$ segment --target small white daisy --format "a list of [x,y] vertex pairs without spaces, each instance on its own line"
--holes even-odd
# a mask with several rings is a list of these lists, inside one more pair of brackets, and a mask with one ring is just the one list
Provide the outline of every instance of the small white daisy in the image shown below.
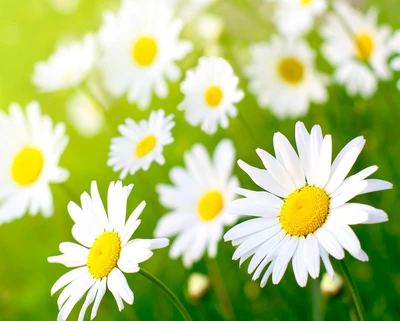
[[93,35],[86,35],[82,42],[76,42],[64,47],[58,48],[55,53],[51,55],[47,62],[39,62],[35,64],[32,80],[33,84],[42,92],[50,92],[73,88],[81,84],[86,78],[96,62],[97,56],[96,44]]
[[326,88],[329,78],[315,70],[315,54],[309,46],[306,41],[298,39],[285,39],[277,37],[273,37],[270,43],[262,43],[251,46],[251,64],[247,67],[246,72],[250,80],[249,87],[250,91],[257,97],[258,102],[261,107],[269,107],[275,115],[281,118],[286,117],[298,117],[306,114],[309,108],[310,102],[321,103],[327,102],[328,96]]
[[335,12],[328,15],[326,24],[321,29],[321,34],[325,41],[322,47],[322,52],[326,58],[335,68],[334,78],[337,83],[344,85],[349,95],[354,96],[358,94],[365,98],[371,97],[376,92],[378,79],[385,80],[391,78],[391,74],[388,64],[388,59],[392,52],[389,43],[391,30],[389,26],[385,25],[378,27],[377,22],[378,12],[372,7],[365,16],[353,8],[346,2],[340,2],[335,3]]
[[178,37],[182,27],[181,21],[173,18],[169,7],[157,0],[125,0],[117,14],[107,13],[104,17],[104,23],[99,33],[99,41],[104,51],[100,64],[106,88],[115,96],[120,96],[127,92],[128,101],[132,103],[136,102],[141,109],[147,108],[150,103],[153,91],[159,98],[165,98],[168,93],[168,86],[165,78],[175,82],[180,78],[181,72],[176,62],[184,57],[190,52],[192,47],[190,43],[185,41],[180,41]]
[[186,75],[186,79],[181,83],[181,90],[185,96],[183,101],[178,107],[179,110],[184,110],[186,120],[193,126],[201,126],[202,130],[209,134],[215,133],[219,125],[223,128],[227,128],[229,124],[228,116],[233,117],[237,116],[237,110],[234,104],[242,100],[244,93],[237,88],[239,80],[234,74],[231,66],[225,59],[216,57],[203,57],[199,59],[199,65],[193,70],[189,70]]
[[121,171],[120,176],[121,179],[125,178],[129,172],[130,176],[141,169],[147,171],[153,161],[161,165],[165,164],[165,159],[163,155],[163,147],[170,144],[174,141],[171,134],[171,130],[175,124],[173,120],[174,114],[166,116],[164,110],[152,111],[148,120],[142,120],[137,123],[128,117],[125,121],[125,125],[120,125],[119,130],[123,137],[116,137],[112,139],[110,149],[109,158],[107,165],[113,167],[113,171]]
[[147,203],[143,200],[126,221],[126,213],[127,201],[133,185],[123,187],[121,182],[111,183],[108,190],[107,213],[100,197],[96,182],[91,183],[91,195],[85,192],[81,197],[81,207],[71,201],[68,206],[68,211],[75,224],[72,229],[73,236],[79,244],[68,242],[61,243],[59,249],[63,254],[57,256],[49,257],[48,261],[52,263],[60,263],[66,266],[75,268],[64,275],[56,281],[51,290],[52,295],[65,286],[58,299],[58,306],[60,310],[57,320],[62,321],[66,320],[73,308],[82,297],[88,292],[79,314],[79,321],[83,320],[88,307],[94,302],[91,314],[91,320],[95,317],[101,301],[107,288],[112,292],[120,311],[124,308],[123,300],[131,305],[134,300],[134,295],[128,284],[126,279],[122,272],[129,273],[137,273],[140,269],[139,264],[149,259],[153,254],[152,250],[166,247],[169,243],[168,239],[129,239],[141,223],[138,218]]
[[[390,42],[390,46],[393,51],[393,52],[397,54],[397,56],[391,60],[390,66],[392,70],[396,71],[400,71],[400,30],[397,30],[394,34]],[[398,80],[397,85],[398,90],[400,90],[400,80]]]
[[174,184],[173,186],[162,184],[157,186],[161,204],[173,210],[164,216],[158,222],[155,232],[156,237],[170,237],[178,234],[170,250],[171,259],[182,256],[185,267],[190,267],[194,262],[199,261],[207,249],[209,257],[215,257],[217,253],[217,244],[222,237],[225,225],[230,225],[236,222],[237,217],[227,212],[227,206],[234,198],[234,188],[238,186],[238,179],[231,175],[235,156],[235,152],[232,142],[228,140],[223,140],[216,146],[212,161],[204,146],[199,144],[193,146],[191,150],[184,155],[186,168],[176,167],[170,171],[170,179]]
[[54,126],[49,116],[41,115],[40,105],[36,102],[32,102],[26,107],[26,115],[17,103],[10,104],[9,115],[0,110],[0,143],[1,147],[0,168],[0,224],[21,217],[27,210],[32,216],[40,212],[46,217],[53,214],[53,202],[50,183],[61,183],[67,180],[69,175],[68,171],[58,166],[60,158],[68,142],[68,138],[65,134],[65,126],[62,122]]
[[255,216],[259,218],[247,220],[228,231],[224,237],[225,241],[232,241],[232,245],[240,245],[235,251],[233,259],[240,259],[241,263],[253,255],[248,268],[248,273],[254,273],[253,280],[258,279],[266,267],[260,286],[264,287],[272,273],[272,283],[277,284],[284,274],[291,259],[296,280],[300,286],[305,287],[309,273],[312,278],[318,278],[321,258],[329,275],[333,278],[333,269],[329,259],[329,254],[339,260],[344,259],[345,249],[354,257],[362,261],[367,261],[368,257],[361,247],[359,240],[349,225],[385,222],[388,218],[385,212],[368,205],[348,202],[358,195],[393,188],[391,183],[376,179],[366,179],[379,168],[371,166],[350,177],[346,178],[365,144],[364,137],[357,137],[346,145],[331,165],[332,143],[330,134],[323,137],[320,126],[314,126],[309,134],[303,123],[297,122],[295,135],[298,155],[285,136],[280,133],[275,133],[274,140],[275,158],[264,150],[257,149],[257,153],[266,169],[259,169],[251,166],[240,160],[238,164],[263,191],[259,192],[245,189],[237,189],[237,193],[246,197],[232,202],[228,212],[233,214]]

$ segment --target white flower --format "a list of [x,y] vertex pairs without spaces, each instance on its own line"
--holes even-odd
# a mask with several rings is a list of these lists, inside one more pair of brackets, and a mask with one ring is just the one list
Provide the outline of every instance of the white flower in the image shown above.
[[51,55],[47,62],[39,62],[35,64],[34,72],[32,78],[33,84],[42,92],[50,92],[72,88],[78,86],[81,82],[85,80],[91,70],[96,62],[97,54],[95,41],[93,35],[86,35],[82,43],[76,42],[68,46],[58,48],[55,53]]
[[377,11],[371,8],[365,16],[351,7],[347,2],[337,2],[335,6],[336,13],[332,13],[328,15],[326,24],[321,29],[321,34],[325,41],[322,47],[322,51],[327,60],[335,67],[334,79],[340,84],[345,86],[348,94],[354,96],[358,94],[365,98],[371,97],[376,92],[378,79],[385,80],[391,78],[391,73],[388,67],[388,59],[392,52],[392,50],[388,44],[390,37],[391,28],[385,25],[377,27]]
[[361,248],[359,240],[349,225],[385,222],[388,218],[385,212],[368,205],[348,202],[357,195],[392,188],[392,184],[378,179],[366,179],[379,168],[371,166],[350,177],[346,178],[366,142],[363,137],[357,137],[346,145],[331,165],[332,143],[330,134],[323,137],[320,126],[314,126],[309,135],[303,123],[298,122],[296,126],[296,141],[299,157],[285,136],[280,133],[275,133],[274,140],[275,158],[264,150],[257,149],[257,153],[266,169],[259,169],[251,166],[242,161],[237,163],[264,192],[257,192],[239,188],[237,192],[246,197],[233,201],[229,209],[230,213],[259,217],[248,220],[236,226],[226,233],[224,239],[238,246],[232,259],[240,259],[241,263],[253,255],[248,268],[248,273],[254,273],[253,280],[259,278],[264,269],[269,265],[261,281],[261,287],[265,285],[271,274],[273,283],[277,284],[284,274],[291,259],[296,280],[301,287],[306,285],[309,273],[312,278],[318,278],[321,258],[329,275],[333,278],[333,269],[329,259],[329,254],[339,260],[344,259],[345,249],[354,257],[364,262],[369,258]]
[[237,88],[239,80],[234,74],[232,68],[228,62],[222,58],[214,57],[203,57],[199,59],[199,65],[193,70],[189,70],[186,75],[186,79],[181,83],[181,90],[185,96],[184,100],[178,107],[179,110],[184,110],[186,120],[193,126],[201,126],[202,130],[209,134],[215,133],[219,125],[226,129],[229,125],[228,116],[233,117],[237,116],[237,110],[234,104],[242,100],[244,95],[242,91]]
[[68,242],[61,243],[59,249],[64,254],[47,258],[50,263],[60,263],[66,266],[75,268],[58,279],[51,290],[52,295],[65,286],[58,299],[58,306],[60,310],[57,320],[62,321],[66,320],[74,306],[88,292],[80,312],[78,320],[82,321],[89,306],[94,302],[91,314],[91,320],[95,317],[101,301],[108,287],[113,295],[120,311],[124,308],[123,300],[129,304],[133,304],[134,296],[123,273],[135,273],[140,270],[139,263],[146,261],[153,255],[152,250],[166,247],[170,241],[166,239],[130,239],[141,222],[138,218],[146,205],[145,200],[141,202],[126,221],[126,213],[127,201],[133,185],[123,187],[121,182],[111,183],[108,190],[107,212],[106,213],[95,180],[91,185],[91,196],[86,192],[81,195],[81,207],[71,201],[68,206],[68,211],[75,224],[72,229],[73,236],[79,244]]
[[[391,48],[396,54],[400,54],[400,30],[397,30],[393,36],[390,42],[390,46]],[[400,71],[400,55],[397,55],[396,57],[392,59],[390,65],[391,69],[396,71]],[[398,90],[400,90],[400,80],[398,80],[397,85]]]
[[103,49],[104,53],[100,63],[106,88],[115,96],[120,96],[127,92],[128,102],[137,102],[138,106],[143,109],[147,108],[150,103],[153,90],[159,98],[165,98],[168,93],[166,78],[172,81],[177,81],[181,75],[181,71],[175,63],[185,57],[192,47],[190,43],[185,41],[180,41],[178,37],[182,27],[181,21],[173,18],[169,7],[157,0],[125,0],[117,14],[107,13],[104,18],[104,23],[99,33],[99,41]]
[[172,120],[174,116],[173,114],[166,116],[164,110],[152,111],[148,120],[142,120],[137,123],[134,120],[127,118],[124,125],[119,125],[119,130],[123,137],[116,137],[112,139],[110,148],[109,159],[106,165],[112,166],[114,171],[121,171],[120,176],[121,179],[125,178],[128,173],[132,175],[140,169],[147,171],[154,160],[161,165],[165,164],[165,159],[163,155],[163,147],[170,144],[174,141],[171,134],[171,130],[175,124]]
[[309,46],[304,40],[296,39],[285,39],[277,37],[273,37],[270,44],[264,43],[253,45],[251,48],[251,62],[245,71],[250,79],[249,88],[252,93],[257,97],[258,102],[261,107],[269,107],[275,115],[281,118],[288,116],[291,117],[298,117],[306,114],[309,108],[310,102],[323,103],[327,101],[328,96],[326,88],[328,81],[326,76],[316,71],[315,66],[315,54]]
[[60,123],[53,127],[53,123],[49,116],[42,116],[38,102],[32,102],[26,107],[26,115],[17,103],[10,104],[9,116],[0,110],[0,143],[1,147],[0,168],[0,224],[21,217],[27,210],[32,216],[40,212],[46,217],[53,214],[53,203],[52,194],[49,184],[54,183],[61,183],[67,180],[69,175],[68,171],[58,166],[59,160],[68,142],[68,138],[65,134],[65,125]]
[[223,140],[217,145],[212,161],[204,146],[199,144],[193,146],[191,150],[185,153],[185,160],[186,168],[176,167],[170,171],[170,177],[174,186],[162,184],[157,186],[161,204],[173,210],[160,219],[155,230],[156,237],[170,237],[178,234],[170,250],[170,257],[174,259],[182,255],[185,267],[189,267],[201,258],[207,249],[209,257],[215,257],[217,253],[217,245],[223,234],[224,226],[232,224],[236,222],[237,217],[227,212],[227,206],[234,198],[233,188],[238,186],[237,178],[231,176],[235,156],[235,152],[232,142],[228,140]]

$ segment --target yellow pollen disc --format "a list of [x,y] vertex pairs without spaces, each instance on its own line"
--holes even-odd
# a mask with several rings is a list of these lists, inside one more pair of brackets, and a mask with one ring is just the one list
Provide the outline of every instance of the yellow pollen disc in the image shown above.
[[120,256],[121,248],[121,240],[118,234],[114,232],[103,232],[95,241],[90,250],[88,257],[87,265],[90,273],[94,278],[100,279],[109,275],[116,266]]
[[220,192],[218,191],[210,191],[202,196],[197,205],[197,207],[198,213],[201,219],[205,221],[210,221],[214,219],[220,212],[223,208],[223,198]]
[[288,58],[284,58],[279,62],[278,67],[278,71],[280,76],[283,80],[291,85],[296,85],[300,83],[303,79],[304,77],[304,67],[303,65],[298,59],[290,57],[286,57]]
[[357,58],[363,61],[368,61],[374,49],[374,42],[371,36],[366,33],[360,33],[360,34],[356,36],[356,52],[355,54]]
[[135,62],[139,65],[143,67],[146,67],[152,64],[157,54],[158,50],[157,44],[153,38],[149,37],[140,37],[135,43],[132,48],[132,56]]
[[213,108],[217,107],[220,103],[223,97],[223,93],[219,86],[210,86],[207,90],[205,94],[204,98],[206,102],[209,107]]
[[43,167],[44,163],[44,159],[42,153],[38,149],[31,147],[26,147],[20,151],[14,159],[12,163],[11,170],[12,177],[14,181],[18,184],[22,186],[26,186],[31,184],[35,182],[39,177],[42,172]]
[[314,232],[323,225],[329,212],[329,197],[323,189],[313,186],[306,186],[296,190],[286,198],[280,212],[280,222],[283,229],[289,234],[293,236],[305,236]]
[[136,157],[140,158],[143,157],[149,153],[153,150],[156,144],[156,137],[152,135],[149,135],[142,139],[136,146],[135,153]]
[[301,4],[305,6],[306,5],[310,4],[312,1],[313,0],[301,0]]

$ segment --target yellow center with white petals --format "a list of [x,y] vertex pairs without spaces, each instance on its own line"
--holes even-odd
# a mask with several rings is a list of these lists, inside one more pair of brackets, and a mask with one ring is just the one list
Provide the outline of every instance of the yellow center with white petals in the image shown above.
[[36,181],[39,177],[42,172],[44,164],[44,159],[41,151],[36,148],[30,147],[26,147],[19,152],[14,159],[11,166],[11,174],[14,181],[18,184],[22,186],[26,186],[30,185]]
[[220,103],[223,97],[223,93],[220,87],[218,86],[210,86],[206,91],[204,97],[206,103],[210,108],[214,108],[218,106]]
[[293,236],[305,236],[314,232],[324,224],[329,212],[329,197],[323,189],[313,186],[306,186],[296,190],[286,198],[280,212],[280,222],[284,231]]
[[151,37],[144,36],[139,38],[134,44],[132,48],[132,57],[135,62],[142,67],[146,67],[152,64],[156,57],[158,52],[158,47],[156,41]]
[[200,199],[197,205],[197,207],[198,213],[201,219],[205,221],[211,221],[220,213],[223,208],[224,204],[223,198],[220,192],[218,191],[210,191],[203,195]]
[[151,135],[149,135],[144,138],[136,145],[135,152],[136,157],[140,158],[145,156],[149,153],[155,148],[157,140],[155,136]]
[[370,35],[366,33],[361,33],[356,36],[356,54],[355,52],[356,57],[362,61],[368,61],[372,54],[374,49],[374,41]]
[[298,60],[298,59],[291,57],[288,57],[281,59],[278,65],[278,73],[282,80],[291,85],[296,85],[302,82],[304,75],[305,69],[303,63]]
[[91,248],[88,256],[87,265],[90,273],[94,278],[99,279],[108,276],[111,272],[117,265],[120,256],[121,250],[121,240],[119,236],[116,232],[104,232],[97,238]]

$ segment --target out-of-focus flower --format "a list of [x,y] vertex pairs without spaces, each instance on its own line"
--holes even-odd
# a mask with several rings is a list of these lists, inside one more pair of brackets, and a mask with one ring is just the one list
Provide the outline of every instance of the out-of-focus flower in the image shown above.
[[320,286],[320,289],[323,294],[327,296],[335,296],[340,293],[344,286],[344,283],[342,278],[339,274],[335,272],[333,278],[333,279],[326,273],[324,273]]
[[120,96],[127,92],[128,101],[132,103],[136,102],[139,108],[144,109],[150,105],[153,90],[159,98],[165,98],[168,94],[168,86],[166,80],[176,81],[181,77],[181,72],[176,62],[184,58],[191,50],[192,46],[189,42],[179,40],[179,34],[182,28],[181,21],[173,18],[170,8],[164,3],[157,0],[125,0],[117,14],[107,13],[104,17],[104,23],[99,33],[99,41],[104,51],[100,62],[104,83],[109,92],[115,96]]
[[231,66],[225,59],[216,57],[203,57],[199,59],[199,65],[193,70],[189,70],[186,75],[186,79],[181,83],[181,90],[185,97],[178,107],[179,110],[184,110],[186,120],[193,126],[201,126],[202,130],[209,134],[215,133],[219,125],[223,128],[227,128],[229,124],[228,116],[233,117],[237,116],[237,110],[234,104],[242,100],[244,93],[237,88],[239,80],[234,74]]
[[170,178],[174,184],[173,186],[162,184],[157,186],[161,204],[173,210],[160,219],[155,230],[155,235],[159,237],[169,237],[178,234],[170,250],[170,257],[174,259],[182,255],[185,267],[189,267],[201,258],[207,249],[209,257],[215,257],[217,253],[217,245],[223,234],[224,226],[236,223],[237,217],[227,212],[227,205],[235,198],[233,189],[239,185],[236,177],[231,176],[235,156],[235,152],[232,142],[228,140],[223,140],[216,146],[212,161],[204,146],[199,144],[193,146],[191,150],[185,153],[185,160],[186,168],[176,167],[170,171]]
[[1,147],[0,168],[0,224],[21,217],[27,210],[32,216],[40,212],[47,217],[54,213],[52,193],[49,184],[54,183],[63,183],[69,176],[68,171],[58,166],[59,160],[68,142],[68,138],[65,134],[65,125],[60,123],[53,127],[53,123],[49,116],[42,115],[39,104],[35,101],[27,105],[26,115],[17,103],[11,104],[8,116],[0,110],[0,143]]
[[106,212],[95,181],[91,184],[91,196],[86,192],[81,195],[81,207],[71,201],[68,206],[68,211],[75,224],[72,229],[73,236],[79,244],[68,242],[61,243],[59,249],[63,254],[57,256],[49,257],[48,261],[52,263],[60,263],[66,266],[75,268],[58,279],[51,289],[52,294],[65,287],[58,298],[58,306],[60,310],[57,320],[66,320],[73,308],[82,297],[88,292],[80,312],[78,320],[83,321],[87,308],[94,302],[91,314],[91,320],[95,317],[107,287],[113,295],[120,311],[124,308],[123,300],[131,305],[135,297],[123,273],[137,273],[140,269],[139,264],[149,259],[153,254],[152,250],[166,247],[169,243],[168,239],[130,239],[141,222],[138,218],[146,205],[145,200],[141,202],[126,221],[126,213],[127,201],[133,185],[123,187],[121,182],[111,183],[108,190],[108,207]]
[[[396,54],[400,54],[400,30],[397,30],[394,35],[390,42],[390,47]],[[390,67],[393,69],[391,70],[400,71],[400,55],[397,56],[391,60]],[[399,91],[400,89],[400,79],[397,83],[397,87]]]
[[191,21],[201,14],[213,3],[218,0],[164,0],[170,3],[168,4],[177,12],[179,16],[183,18],[184,21]]
[[335,67],[334,77],[335,81],[345,87],[349,95],[354,96],[358,94],[365,98],[371,97],[376,92],[378,80],[386,80],[392,77],[388,64],[388,58],[392,54],[392,50],[389,45],[391,30],[389,26],[383,25],[378,27],[377,22],[377,11],[372,7],[365,16],[353,8],[346,2],[340,1],[335,4],[335,12],[328,15],[326,24],[321,29],[321,34],[325,42],[322,46],[322,51],[327,60]]
[[223,20],[219,16],[210,14],[204,14],[199,17],[196,25],[197,33],[202,40],[203,41],[209,44],[213,44],[218,41],[222,33],[224,26]]
[[163,155],[163,147],[170,144],[174,141],[171,134],[171,130],[175,124],[173,120],[174,114],[166,116],[164,110],[158,110],[151,113],[148,120],[142,120],[137,123],[134,120],[127,118],[124,125],[119,125],[119,130],[123,137],[114,137],[111,143],[109,157],[107,165],[112,166],[114,171],[121,171],[120,176],[121,179],[125,178],[128,173],[132,175],[140,169],[147,171],[153,161],[161,165],[165,164],[165,159]]
[[57,12],[66,15],[71,14],[77,10],[80,4],[80,0],[49,0],[49,3],[52,8]]
[[206,275],[199,273],[193,273],[189,276],[188,281],[188,285],[187,292],[190,299],[197,300],[201,299],[207,292],[210,288],[211,284],[209,279]]
[[296,39],[286,39],[273,37],[270,44],[264,43],[256,44],[251,47],[251,64],[246,68],[246,72],[250,80],[249,89],[257,98],[258,102],[261,107],[268,107],[277,116],[281,118],[286,117],[298,117],[306,114],[309,108],[310,102],[321,103],[325,103],[328,98],[326,87],[329,78],[315,70],[315,54],[309,46],[304,40]]
[[266,267],[268,267],[261,280],[261,286],[264,287],[272,273],[272,282],[277,285],[283,276],[291,259],[297,283],[302,287],[306,285],[309,273],[313,279],[319,277],[321,258],[329,275],[333,278],[334,272],[329,259],[329,254],[339,260],[344,259],[344,249],[358,260],[367,261],[369,256],[361,249],[360,242],[350,226],[356,224],[370,224],[388,221],[387,213],[368,205],[347,202],[358,195],[392,188],[392,184],[383,180],[365,179],[377,170],[378,166],[371,166],[345,179],[365,144],[364,137],[358,137],[346,144],[331,165],[332,143],[330,134],[323,137],[321,129],[318,125],[313,126],[310,135],[302,122],[297,122],[296,127],[296,141],[298,155],[285,136],[277,132],[274,137],[275,158],[267,152],[261,149],[256,150],[266,169],[255,168],[240,160],[238,164],[264,192],[259,192],[238,188],[237,193],[246,197],[231,202],[229,213],[241,215],[257,216],[258,218],[248,220],[234,227],[224,235],[225,241],[232,241],[232,245],[239,245],[232,258],[239,259],[241,263],[253,256],[248,267],[249,274],[254,272],[253,280],[258,279]]

